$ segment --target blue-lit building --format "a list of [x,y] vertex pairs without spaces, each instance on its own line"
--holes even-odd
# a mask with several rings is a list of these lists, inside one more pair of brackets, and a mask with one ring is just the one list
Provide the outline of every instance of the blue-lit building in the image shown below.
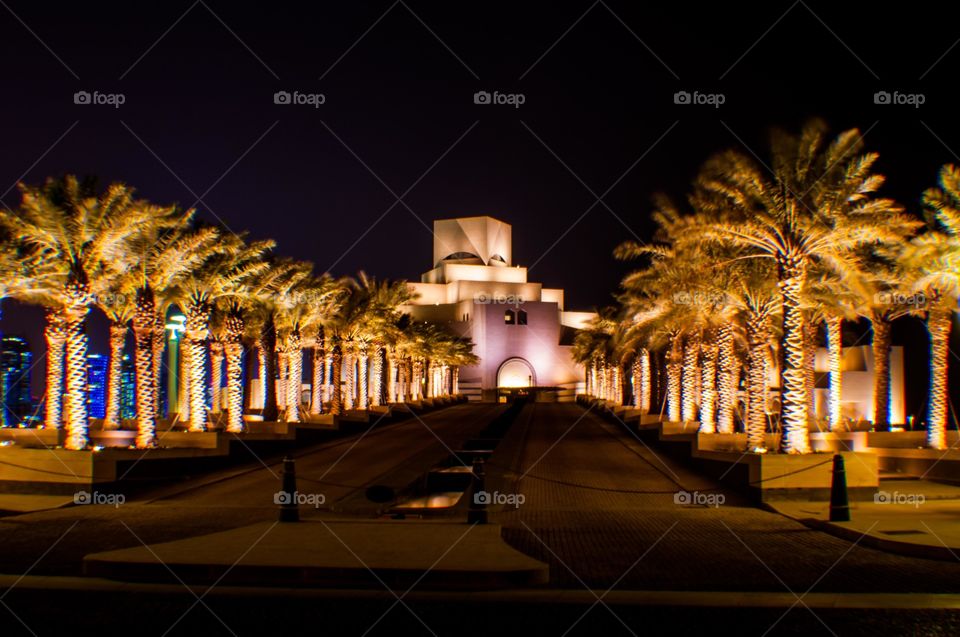
[[31,396],[31,377],[32,355],[29,345],[25,339],[14,336],[4,336],[0,342],[0,391],[2,395],[3,407],[2,426],[16,426],[31,418],[33,412],[33,406]]
[[135,418],[136,414],[135,375],[135,367],[133,361],[130,356],[125,354],[122,359],[121,368],[121,386],[120,390],[121,408],[121,419],[128,420]]
[[88,355],[87,370],[88,394],[87,403],[88,413],[91,418],[97,418],[101,419],[105,417],[105,402],[109,360],[107,356],[96,354]]

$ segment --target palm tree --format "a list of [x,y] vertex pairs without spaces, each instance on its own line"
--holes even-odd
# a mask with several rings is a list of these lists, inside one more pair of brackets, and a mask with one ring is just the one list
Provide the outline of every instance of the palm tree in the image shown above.
[[103,295],[96,295],[97,305],[107,316],[110,321],[109,332],[109,353],[105,411],[103,426],[103,430],[112,430],[119,429],[121,425],[121,381],[123,353],[130,321],[134,313],[132,303],[128,303],[124,294],[116,286],[113,291]]
[[855,269],[856,248],[877,243],[895,243],[902,235],[895,228],[907,219],[893,200],[872,197],[885,178],[870,171],[878,156],[874,153],[862,153],[862,136],[855,128],[842,133],[825,146],[825,126],[817,120],[806,125],[798,136],[775,132],[772,145],[772,174],[769,178],[753,158],[731,150],[710,159],[698,177],[698,187],[703,193],[701,201],[708,204],[721,221],[704,226],[702,238],[740,249],[745,257],[772,259],[776,264],[782,296],[782,360],[781,371],[783,436],[781,446],[787,453],[806,453],[810,451],[807,417],[807,384],[804,360],[804,319],[802,311],[802,293],[810,267],[817,263],[840,274]]
[[264,256],[275,244],[268,240],[246,244],[241,237],[220,232],[215,248],[209,252],[206,259],[177,282],[177,297],[186,317],[185,337],[188,345],[188,375],[190,422],[188,430],[198,432],[206,430],[207,416],[205,395],[206,389],[207,342],[210,318],[214,303],[237,295],[244,283],[261,275],[270,267]]
[[[864,286],[864,269],[862,265],[857,271],[848,271],[842,281],[835,273],[828,271],[813,273],[804,294],[804,301],[808,314],[816,317],[826,325],[829,368],[828,375],[829,384],[828,421],[830,431],[839,431],[842,425],[841,410],[842,386],[842,328],[844,320],[852,320],[857,318],[857,308],[869,293],[868,289]],[[807,367],[809,373],[811,366],[813,354],[809,354],[811,359]]]
[[926,208],[928,220],[928,230],[912,240],[904,253],[904,261],[918,272],[917,288],[923,290],[926,297],[926,322],[930,340],[930,371],[929,418],[927,429],[927,445],[935,449],[946,449],[948,347],[952,315],[957,307],[957,300],[960,295],[960,168],[954,165],[944,165],[939,173],[939,187],[931,188],[923,192],[923,202]]
[[[621,284],[625,292],[620,297],[637,324],[654,321],[660,324],[660,329],[672,334],[670,352],[668,356],[668,397],[672,398],[678,384],[681,390],[681,410],[679,416],[684,421],[696,420],[699,408],[702,433],[716,432],[718,399],[717,368],[720,355],[719,338],[722,326],[729,322],[728,309],[723,286],[714,279],[721,270],[718,251],[690,240],[687,236],[696,216],[681,215],[675,206],[663,196],[657,196],[658,207],[652,216],[659,226],[655,245],[641,245],[632,241],[619,245],[614,255],[621,259],[649,257],[649,265],[628,275]],[[678,356],[680,375],[677,379],[676,370]],[[676,400],[668,400],[672,410]]]
[[[57,307],[57,297],[49,292],[62,289],[62,278],[44,251],[28,249],[7,235],[0,225],[0,317],[2,317],[2,302],[9,297],[26,302],[40,302],[48,308],[45,335],[48,345],[47,376],[47,392],[45,426],[58,429],[62,424],[61,419],[60,402],[63,373],[63,336],[61,315]],[[5,399],[5,392],[8,385],[8,379],[0,377],[0,399]],[[7,425],[7,413],[4,409],[0,423]]]
[[295,296],[295,291],[307,282],[311,276],[312,264],[283,258],[275,258],[267,260],[267,267],[257,278],[246,281],[251,290],[251,298],[255,300],[249,307],[246,318],[252,329],[256,328],[257,332],[255,339],[259,366],[259,382],[261,387],[262,415],[264,421],[273,422],[279,418],[279,410],[277,402],[277,373],[278,329],[280,325],[280,315],[286,303]]
[[884,255],[872,254],[866,264],[855,289],[860,292],[856,307],[858,314],[870,321],[873,337],[871,346],[874,362],[873,420],[875,429],[881,431],[889,429],[890,407],[890,357],[893,321],[904,316],[921,313],[924,299],[922,294],[917,294],[912,283],[918,273],[911,272],[902,258],[902,252],[909,239],[906,235],[902,246],[890,246]]
[[[300,422],[301,387],[303,378],[303,332],[316,328],[330,314],[333,303],[341,288],[329,275],[318,277],[307,276],[299,280],[284,296],[279,298],[278,309],[278,341],[287,361],[286,403],[284,413],[284,422]],[[309,275],[310,269],[306,263],[303,271]]]
[[[157,222],[131,239],[129,247],[131,253],[137,255],[136,263],[126,274],[121,288],[133,297],[134,362],[136,374],[137,448],[148,448],[156,445],[156,424],[160,405],[159,363],[162,359],[166,309],[174,301],[179,281],[204,263],[217,248],[219,234],[215,228],[191,228],[195,210],[180,211],[173,206],[154,216]],[[176,400],[176,396],[167,396],[171,404]],[[186,379],[181,374],[181,384]]]
[[16,212],[0,212],[0,223],[25,246],[43,253],[59,271],[61,280],[51,293],[56,295],[62,308],[66,355],[66,391],[64,395],[65,447],[72,450],[85,449],[88,444],[87,386],[87,337],[85,331],[85,320],[94,297],[90,287],[120,276],[127,263],[126,243],[129,237],[151,224],[155,208],[133,199],[133,190],[121,183],[112,184],[98,196],[90,182],[81,183],[76,177],[68,176],[60,180],[48,180],[44,186],[34,187],[21,184],[22,203]]

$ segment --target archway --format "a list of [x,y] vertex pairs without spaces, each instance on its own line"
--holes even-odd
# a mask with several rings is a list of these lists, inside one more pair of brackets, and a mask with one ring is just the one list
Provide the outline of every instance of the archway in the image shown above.
[[519,388],[536,386],[536,375],[532,365],[523,358],[516,357],[505,360],[499,367],[497,378],[497,384],[498,388]]

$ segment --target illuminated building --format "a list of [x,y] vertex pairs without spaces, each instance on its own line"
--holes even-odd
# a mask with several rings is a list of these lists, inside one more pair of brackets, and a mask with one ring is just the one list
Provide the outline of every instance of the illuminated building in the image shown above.
[[105,415],[106,393],[109,360],[107,356],[96,354],[89,354],[87,362],[87,386],[88,396],[87,401],[89,417],[102,419]]
[[135,418],[136,414],[136,401],[135,368],[134,363],[130,356],[125,354],[122,359],[121,368],[120,398],[121,404],[121,419],[128,420]]
[[7,336],[2,338],[2,352],[0,352],[0,375],[2,379],[3,414],[2,421],[3,426],[19,425],[32,414],[33,408],[30,391],[31,385],[31,375],[32,357],[27,340],[14,336]]
[[563,289],[544,288],[541,283],[527,281],[527,268],[512,264],[512,229],[510,224],[485,216],[434,221],[433,269],[422,275],[421,282],[409,284],[418,296],[407,309],[414,319],[446,324],[454,331],[472,339],[481,362],[477,365],[460,368],[459,380],[460,390],[474,399],[494,400],[498,389],[532,387],[553,388],[539,393],[545,398],[556,391],[559,400],[571,400],[584,377],[583,368],[571,359],[570,349],[575,331],[596,314],[565,311]]

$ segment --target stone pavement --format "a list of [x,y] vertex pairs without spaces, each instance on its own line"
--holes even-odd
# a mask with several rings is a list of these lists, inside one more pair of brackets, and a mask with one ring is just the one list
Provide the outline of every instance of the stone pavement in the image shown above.
[[84,574],[123,580],[172,583],[181,582],[232,585],[354,588],[413,587],[420,589],[475,590],[521,587],[546,583],[548,577],[547,566],[507,546],[501,539],[499,526],[468,524],[461,522],[372,520],[364,521],[323,521],[314,519],[293,523],[262,523],[209,535],[88,555],[84,560]]
[[[654,590],[793,591],[882,592],[960,592],[960,561],[937,562],[886,553],[820,532],[777,513],[761,510],[734,493],[702,478],[675,460],[648,447],[623,427],[572,404],[536,404],[527,426],[515,427],[492,460],[490,470],[501,489],[524,495],[524,504],[518,508],[504,507],[492,513],[492,520],[504,526],[504,538],[516,548],[551,565],[551,586]],[[717,504],[719,494],[725,498],[719,506],[678,503],[678,491],[690,492],[689,499]]]
[[960,560],[960,487],[922,480],[883,480],[877,497],[871,502],[850,502],[851,521],[845,522],[829,522],[829,502],[776,502],[770,504],[770,508],[812,527],[846,539],[862,537],[860,544],[887,551],[913,556],[952,562]]

